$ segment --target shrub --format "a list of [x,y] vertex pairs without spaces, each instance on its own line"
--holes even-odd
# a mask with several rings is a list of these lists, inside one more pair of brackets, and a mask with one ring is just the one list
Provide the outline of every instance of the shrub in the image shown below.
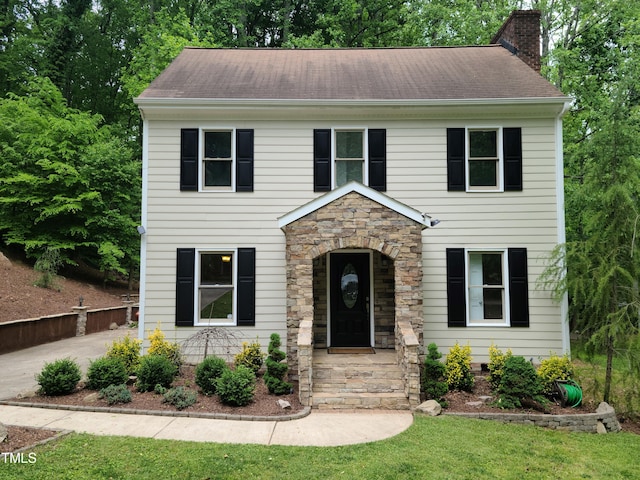
[[128,374],[124,365],[119,358],[101,357],[90,363],[87,373],[87,383],[86,387],[92,390],[100,390],[111,385],[127,384]]
[[284,377],[287,373],[288,369],[288,365],[282,361],[287,357],[285,353],[279,349],[281,342],[280,337],[276,332],[270,335],[270,341],[268,349],[269,354],[266,360],[266,371],[264,377],[265,384],[271,394],[281,395],[290,393],[293,387],[291,383],[284,381]]
[[34,270],[41,273],[41,275],[34,283],[35,286],[48,289],[58,289],[56,283],[57,273],[63,262],[58,248],[48,247],[40,256],[34,265]]
[[37,381],[40,386],[40,391],[45,395],[54,396],[70,394],[76,387],[81,378],[81,373],[80,368],[76,362],[68,358],[57,360],[51,363],[46,363],[43,369],[36,378]]
[[160,395],[164,395],[167,391],[168,389],[162,385],[160,384],[156,384],[153,391],[155,392],[153,393]]
[[243,342],[242,347],[242,351],[234,357],[234,362],[235,366],[243,365],[253,371],[256,375],[263,364],[265,355],[262,353],[260,344],[257,340],[250,344],[247,342]]
[[111,405],[122,403],[128,403],[132,401],[131,392],[127,388],[125,384],[121,384],[117,385],[113,384],[101,389],[99,393],[99,398],[104,398],[110,406]]
[[504,353],[492,343],[489,349],[489,360],[488,367],[489,373],[488,380],[493,390],[497,389],[500,383],[502,376],[505,361],[512,356],[512,352],[510,348]]
[[545,394],[549,394],[553,392],[554,382],[558,380],[570,380],[574,373],[573,366],[567,354],[561,357],[554,355],[542,360],[537,370],[537,375],[539,376],[542,387],[542,392]]
[[167,341],[163,332],[157,327],[149,336],[150,346],[147,352],[150,355],[158,355],[163,356],[171,361],[178,369],[182,363],[182,358],[180,350],[180,346],[176,343]]
[[448,385],[445,379],[445,372],[446,368],[444,364],[438,360],[442,357],[435,343],[428,344],[428,354],[424,360],[424,364],[422,386],[423,391],[426,395],[427,399],[434,399],[444,404],[442,397],[448,392]]
[[471,391],[474,383],[474,378],[471,372],[471,348],[468,344],[462,348],[457,342],[450,350],[445,363],[446,380],[450,390],[456,390]]
[[115,340],[109,348],[106,354],[106,357],[111,358],[118,358],[125,366],[128,375],[134,375],[138,367],[140,359],[140,350],[142,342],[141,340],[132,338],[128,335],[121,340]]
[[253,399],[255,391],[255,386],[256,378],[254,372],[250,369],[242,365],[238,365],[235,370],[225,370],[216,382],[216,391],[219,396],[221,401],[226,404],[236,406],[243,406],[249,404]]
[[177,410],[182,410],[194,404],[195,404],[197,397],[196,392],[186,389],[181,386],[169,389],[164,393],[163,398],[163,403],[168,403],[175,406]]
[[216,380],[221,376],[223,372],[229,369],[229,368],[224,359],[214,356],[208,356],[199,364],[197,366],[195,370],[195,382],[200,388],[205,395],[216,394]]
[[138,390],[143,392],[153,390],[158,384],[167,388],[171,385],[177,373],[177,367],[168,359],[161,355],[146,355],[141,357],[140,364],[137,373],[137,379],[136,386]]
[[497,390],[498,398],[494,404],[502,408],[518,408],[522,407],[522,402],[525,401],[530,403],[535,402],[545,405],[547,401],[541,396],[542,388],[540,380],[533,365],[521,356],[512,356],[505,361],[501,381]]

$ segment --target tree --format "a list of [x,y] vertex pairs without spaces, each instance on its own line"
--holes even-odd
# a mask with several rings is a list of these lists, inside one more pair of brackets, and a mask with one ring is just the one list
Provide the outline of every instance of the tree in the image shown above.
[[37,258],[48,249],[58,249],[63,262],[69,264],[85,262],[107,273],[114,272],[127,273],[137,261],[139,240],[135,227],[139,221],[140,177],[140,166],[127,144],[115,137],[109,127],[102,124],[102,117],[69,108],[58,89],[47,79],[36,79],[27,87],[28,94],[24,96],[10,95],[0,102],[0,150],[3,160],[0,170],[0,233],[5,242],[22,246],[29,255]]
[[606,353],[607,363],[603,398],[608,402],[611,392],[613,355],[632,344],[638,333],[638,279],[640,275],[640,250],[637,239],[640,214],[638,203],[640,196],[640,105],[636,82],[640,67],[638,5],[611,2],[605,14],[584,15],[577,22],[579,32],[565,47],[559,48],[552,56],[561,74],[556,77],[565,92],[574,96],[574,105],[565,122],[567,242],[556,249],[541,281],[553,284],[558,297],[567,293],[571,300],[570,309],[571,327],[585,336],[590,347]]

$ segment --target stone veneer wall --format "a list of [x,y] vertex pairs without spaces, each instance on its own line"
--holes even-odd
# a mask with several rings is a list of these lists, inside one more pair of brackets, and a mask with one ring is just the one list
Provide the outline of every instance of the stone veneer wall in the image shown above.
[[367,249],[380,252],[393,262],[394,302],[395,306],[394,321],[404,320],[410,322],[422,346],[423,319],[422,312],[422,225],[356,192],[352,192],[283,227],[286,238],[287,304],[287,354],[291,372],[298,372],[297,345],[300,322],[304,320],[314,321],[314,259],[334,250],[347,249]]

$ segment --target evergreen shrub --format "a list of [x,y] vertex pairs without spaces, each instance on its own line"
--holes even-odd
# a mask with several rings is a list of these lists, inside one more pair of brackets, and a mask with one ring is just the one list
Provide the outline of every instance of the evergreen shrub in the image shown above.
[[197,396],[195,391],[190,390],[186,389],[182,386],[178,386],[180,387],[172,388],[166,391],[163,396],[163,403],[168,403],[175,406],[177,410],[182,410],[196,403]]
[[111,385],[127,384],[128,374],[125,366],[119,358],[101,357],[90,363],[87,373],[87,381],[86,388],[93,390],[100,390]]
[[100,390],[99,394],[99,398],[104,398],[109,405],[124,403],[128,403],[132,401],[132,397],[131,393],[128,389],[125,384],[120,384],[118,385],[112,384]]
[[472,391],[474,383],[474,378],[471,369],[471,348],[468,344],[462,348],[457,341],[454,346],[450,348],[449,354],[447,356],[445,364],[445,368],[446,380],[450,390]]
[[177,367],[167,358],[161,355],[146,355],[141,358],[139,367],[137,373],[137,379],[136,386],[138,390],[143,392],[153,390],[158,384],[166,388],[170,387],[177,373]]
[[125,366],[128,375],[134,375],[138,367],[140,359],[140,352],[142,341],[138,339],[134,339],[129,334],[120,340],[115,340],[106,352],[106,357],[111,358],[118,358]]
[[443,398],[449,390],[448,385],[445,379],[445,372],[446,368],[444,364],[438,360],[442,357],[435,343],[428,344],[428,353],[424,361],[422,384],[422,389],[425,394],[427,399],[434,399],[442,404],[445,403]]
[[266,371],[264,377],[265,384],[271,394],[281,395],[290,393],[293,387],[291,383],[285,381],[284,378],[288,371],[288,365],[282,361],[287,357],[285,353],[279,349],[281,342],[279,334],[273,333],[270,337],[270,341],[268,349],[269,354],[266,360]]
[[205,358],[195,369],[195,382],[200,388],[205,395],[216,394],[216,380],[229,368],[225,360],[219,357],[213,355]]
[[68,358],[64,359],[60,359],[50,363],[46,363],[42,371],[35,377],[40,387],[40,392],[45,395],[52,396],[66,395],[73,392],[81,378],[81,373],[79,365],[73,360]]
[[243,342],[242,347],[242,351],[233,357],[235,366],[244,366],[252,370],[254,374],[257,374],[263,364],[265,355],[261,350],[261,345],[257,340],[251,343]]
[[234,370],[225,370],[216,382],[216,391],[223,403],[234,406],[244,406],[250,403],[253,399],[255,392],[255,388],[256,378],[254,372],[250,369],[242,365],[238,365]]
[[520,356],[512,356],[506,360],[504,364],[502,377],[497,392],[498,397],[495,403],[499,407],[507,409],[518,408],[522,407],[522,402],[524,401],[529,403],[536,402],[542,405],[546,405],[546,399],[541,395],[542,391],[542,385],[534,367],[529,361]]

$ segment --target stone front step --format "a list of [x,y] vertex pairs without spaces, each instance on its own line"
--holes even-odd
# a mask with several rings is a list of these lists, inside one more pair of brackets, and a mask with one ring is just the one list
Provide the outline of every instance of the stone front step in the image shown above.
[[404,384],[402,378],[402,372],[396,361],[396,354],[394,350],[379,350],[374,354],[328,354],[323,350],[315,350],[313,358],[313,407],[320,409],[410,409],[409,404],[404,392]]

